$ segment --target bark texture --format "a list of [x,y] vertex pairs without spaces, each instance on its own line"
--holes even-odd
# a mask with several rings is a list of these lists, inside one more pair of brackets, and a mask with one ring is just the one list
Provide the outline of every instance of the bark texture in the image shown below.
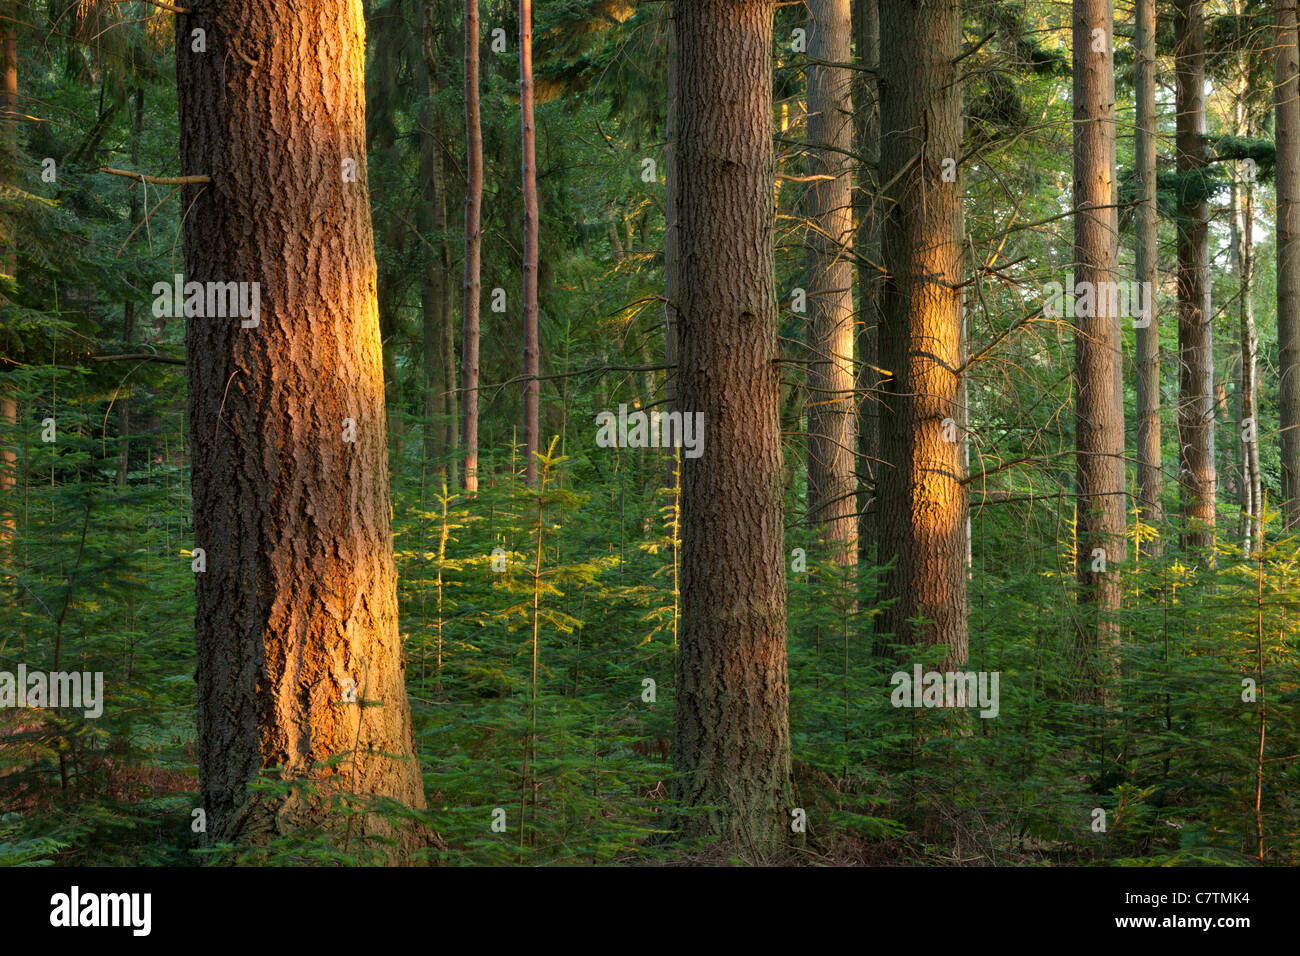
[[462,396],[461,445],[464,451],[462,485],[465,491],[472,493],[478,490],[479,351],[480,341],[481,255],[481,207],[483,183],[483,153],[479,82],[479,44],[480,28],[478,0],[465,0],[465,117],[467,145],[464,251],[464,301],[461,374]]
[[[332,799],[341,793],[387,798],[414,809],[425,805],[403,675],[390,522],[382,363],[367,182],[363,84],[364,27],[360,0],[334,0],[303,6],[259,0],[201,0],[175,21],[183,173],[210,175],[210,185],[186,187],[184,232],[187,280],[260,283],[258,326],[244,328],[239,318],[186,316],[195,546],[206,551],[206,571],[195,575],[200,779],[209,843],[263,844],[278,835],[304,829],[328,832],[355,851],[366,838],[392,840],[383,856],[396,863],[426,840],[420,828],[368,812],[348,824]],[[249,790],[258,775],[312,784],[291,787],[287,795]],[[208,51],[192,55],[189,40],[193,28],[206,29]],[[356,160],[356,182],[342,175],[345,159]]]
[[532,0],[519,0],[520,34],[520,92],[522,139],[522,183],[524,206],[523,281],[524,376],[524,421],[523,436],[526,481],[530,485],[536,485],[538,467],[536,455],[539,449],[539,396],[538,265],[539,215],[535,145],[534,90],[532,59]]
[[679,827],[686,835],[711,835],[766,853],[791,839],[792,791],[786,651],[786,590],[782,512],[782,456],[778,415],[779,388],[774,243],[771,40],[774,5],[766,0],[696,0],[675,9],[679,104],[677,141],[680,339],[679,398],[683,413],[703,412],[706,429],[703,457],[682,460],[682,610],[674,738],[675,794],[685,811]]
[[1286,530],[1300,528],[1300,80],[1300,56],[1297,51],[1297,0],[1278,0],[1275,75],[1275,121],[1277,228],[1276,292],[1279,363],[1279,400],[1282,496],[1281,509]]
[[[1138,204],[1135,209],[1135,237],[1136,279],[1140,288],[1151,290],[1145,313],[1136,330],[1136,392],[1137,398],[1136,451],[1138,474],[1139,519],[1144,525],[1157,526],[1163,521],[1162,476],[1159,318],[1156,291],[1158,287],[1158,247],[1156,185],[1155,46],[1155,0],[1135,0],[1136,34],[1134,62],[1136,99],[1135,163],[1138,180]],[[1142,543],[1142,553],[1154,558],[1161,553],[1161,539],[1156,537]]]
[[1074,271],[1076,286],[1074,375],[1076,442],[1076,566],[1080,609],[1078,638],[1086,673],[1084,688],[1096,699],[1104,699],[1117,652],[1119,629],[1115,615],[1122,601],[1119,568],[1125,554],[1125,486],[1123,410],[1120,383],[1120,337],[1116,290],[1118,255],[1115,209],[1115,128],[1111,0],[1075,0],[1073,14],[1073,55]]
[[[898,643],[940,644],[946,647],[945,668],[964,662],[967,653],[966,524],[968,497],[958,428],[960,383],[962,242],[960,224],[961,95],[957,64],[961,20],[958,0],[918,3],[914,0],[880,0],[880,22],[888,26],[888,41],[882,41],[880,83],[881,133],[880,181],[885,184],[882,249],[886,275],[881,287],[880,362],[885,378],[881,386],[880,427],[881,466],[878,505],[881,555],[895,560],[884,576],[884,597],[894,601],[877,619],[878,634]],[[944,168],[956,171],[956,182],[944,182]]]
[[834,560],[843,567],[857,564],[857,519],[855,471],[856,422],[854,369],[852,166],[853,105],[851,97],[852,73],[848,68],[820,65],[824,63],[848,64],[851,59],[851,25],[849,0],[808,0],[807,138],[808,174],[815,177],[807,192],[808,241],[806,286],[810,313],[808,383],[808,524],[830,545]]
[[[1178,206],[1178,274],[1179,407],[1178,411],[1180,496],[1184,523],[1181,545],[1212,560],[1216,513],[1216,487],[1212,329],[1211,324],[1208,237],[1208,202],[1200,198],[1200,190],[1185,190]],[[1205,101],[1205,31],[1202,0],[1177,0],[1175,7],[1176,128],[1177,170],[1182,175],[1196,174],[1207,165]]]

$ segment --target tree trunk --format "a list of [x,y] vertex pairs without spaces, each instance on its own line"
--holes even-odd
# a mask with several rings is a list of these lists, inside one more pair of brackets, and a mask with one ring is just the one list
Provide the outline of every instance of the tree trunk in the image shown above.
[[[131,423],[129,395],[123,394],[118,400],[118,438],[119,442],[117,484],[120,489],[126,489],[128,482]],[[140,151],[143,123],[143,111],[145,92],[143,86],[136,86],[133,93],[132,134],[130,153],[132,170],[140,170]],[[123,307],[123,342],[128,353],[133,340],[135,319],[135,300],[128,300]],[[142,201],[139,183],[132,183],[129,195],[129,223],[134,227],[140,222],[142,215]]]
[[1277,231],[1276,291],[1279,362],[1279,401],[1282,499],[1281,508],[1285,530],[1300,529],[1300,83],[1297,79],[1300,60],[1297,51],[1297,0],[1278,0],[1275,75],[1275,120]]
[[881,51],[881,149],[879,181],[886,184],[881,243],[886,275],[881,287],[880,363],[884,371],[879,421],[882,458],[878,503],[879,548],[882,555],[897,556],[884,578],[883,598],[894,600],[877,619],[877,633],[898,642],[945,645],[945,669],[965,661],[967,650],[967,618],[965,528],[968,497],[956,424],[959,420],[962,250],[959,169],[956,183],[943,180],[961,155],[961,93],[955,59],[959,52],[961,18],[958,0],[939,0],[920,6],[909,0],[880,0],[880,20],[891,32]]
[[[1118,385],[1121,317],[1114,312],[1119,240],[1114,228],[1115,185],[1114,181],[1115,131],[1111,0],[1073,0],[1073,55],[1074,269],[1076,289],[1083,297],[1075,307],[1076,541],[1076,570],[1080,608],[1078,638],[1086,675],[1084,685],[1092,700],[1103,701],[1112,675],[1119,634],[1116,616],[1121,600],[1119,567],[1125,555],[1125,488],[1123,409]],[[1093,308],[1085,307],[1090,296]]]
[[808,244],[806,289],[810,308],[808,387],[808,523],[831,548],[834,561],[843,567],[857,564],[857,519],[855,471],[856,422],[855,417],[853,275],[852,156],[853,111],[851,97],[852,73],[848,68],[819,65],[817,61],[847,64],[851,59],[850,0],[809,0],[807,28],[809,63],[807,70],[808,109],[807,130],[809,175],[831,177],[811,182],[807,195]]
[[679,395],[683,415],[702,413],[707,428],[702,458],[682,458],[682,610],[674,736],[675,796],[684,812],[679,827],[687,835],[713,835],[765,853],[791,839],[792,789],[786,651],[786,591],[782,505],[783,468],[778,415],[779,384],[774,239],[771,46],[774,5],[768,0],[696,0],[675,10],[679,136],[677,140],[680,346]]
[[465,0],[465,107],[467,146],[465,223],[463,350],[461,373],[462,397],[461,444],[465,453],[462,480],[464,490],[472,494],[478,490],[478,449],[480,306],[481,286],[481,206],[483,183],[483,152],[480,107],[479,76],[479,17],[478,0]]
[[[1155,0],[1136,0],[1137,33],[1134,60],[1136,97],[1135,162],[1139,186],[1139,202],[1135,211],[1135,239],[1136,279],[1144,293],[1145,312],[1136,330],[1136,377],[1137,405],[1136,452],[1138,471],[1139,520],[1143,525],[1158,526],[1163,520],[1159,319],[1155,291],[1158,286],[1158,247],[1156,185],[1155,44]],[[1141,554],[1157,558],[1163,549],[1159,536],[1142,543]]]
[[[666,103],[665,184],[664,266],[665,272],[664,311],[665,333],[665,402],[667,411],[679,411],[677,366],[679,353],[678,309],[677,302],[679,294],[677,205],[678,201],[677,168],[675,148],[678,134],[677,43],[672,21],[675,16],[676,4],[668,3],[663,8],[668,27],[667,49]],[[667,485],[672,487],[676,481],[676,455],[666,455]]]
[[[17,3],[9,3],[0,8],[0,185],[15,170],[17,163],[18,116],[17,72],[18,58],[17,35]],[[17,531],[16,515],[12,510],[17,479],[17,458],[15,449],[9,442],[16,437],[17,404],[9,384],[3,382],[0,386],[0,563],[7,563]],[[0,247],[0,273],[14,278],[17,274],[17,244]]]
[[[1213,362],[1208,249],[1208,202],[1199,196],[1201,189],[1185,190],[1178,204],[1179,414],[1179,476],[1184,524],[1182,546],[1212,562],[1216,509]],[[1175,8],[1176,123],[1177,171],[1186,178],[1198,174],[1207,164],[1205,101],[1205,36],[1202,0],[1177,0]]]
[[[1238,309],[1240,334],[1238,434],[1233,437],[1240,448],[1240,493],[1243,553],[1249,557],[1258,545],[1262,531],[1262,494],[1258,449],[1257,368],[1258,341],[1253,304],[1254,278],[1254,177],[1249,175],[1234,180],[1232,187],[1232,260],[1239,278]],[[1245,63],[1234,109],[1234,134],[1247,138],[1254,132],[1253,125],[1247,118],[1245,99],[1249,91]],[[1235,5],[1240,16],[1240,2]]]
[[524,203],[523,292],[524,361],[524,430],[525,480],[531,486],[536,484],[539,441],[539,396],[538,268],[539,214],[536,175],[534,102],[534,88],[532,64],[532,0],[519,0],[521,125],[522,129],[522,184]]
[[[331,0],[306,7],[227,0],[176,18],[182,172],[211,176],[210,184],[185,189],[184,247],[189,281],[259,283],[260,313],[255,327],[227,317],[186,317],[195,543],[206,551],[206,571],[196,575],[196,627],[200,780],[209,842],[259,845],[298,830],[331,832],[341,847],[359,848],[365,837],[388,837],[396,845],[374,847],[389,862],[402,861],[425,840],[420,827],[368,811],[349,820],[335,799],[343,792],[425,807],[403,674],[390,520],[382,359],[377,314],[376,273],[365,161],[362,16],[360,0]],[[249,789],[260,775],[312,784],[282,793]],[[189,54],[190,30],[205,28],[210,49],[203,57]],[[341,174],[345,159],[356,161],[356,182]],[[230,27],[257,23],[256,32]]]
[[858,221],[854,247],[857,253],[858,313],[857,341],[859,402],[858,423],[859,486],[859,557],[870,563],[876,560],[877,524],[874,517],[879,465],[879,443],[876,389],[880,383],[878,347],[879,296],[881,251],[879,230],[880,214],[875,195],[878,183],[880,141],[878,88],[876,74],[880,61],[880,26],[878,0],[853,0],[853,27],[857,66],[853,93],[858,180],[854,202]]
[[[420,252],[423,269],[421,288],[423,392],[423,455],[426,466],[439,459],[443,459],[435,471],[445,476],[445,462],[448,451],[442,426],[446,416],[446,392],[453,384],[444,380],[441,350],[445,300],[443,287],[449,280],[437,242],[430,240],[421,244]],[[421,199],[418,218],[421,234],[427,237],[438,231],[437,212],[443,187],[441,161],[437,139],[435,110],[430,106],[421,119],[421,152],[420,159]],[[436,80],[429,76],[430,96],[436,93]]]

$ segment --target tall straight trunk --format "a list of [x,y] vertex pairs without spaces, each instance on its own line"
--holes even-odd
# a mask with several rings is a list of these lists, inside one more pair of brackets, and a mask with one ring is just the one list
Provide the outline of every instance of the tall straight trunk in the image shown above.
[[[175,18],[182,172],[208,175],[210,184],[186,187],[183,235],[188,281],[259,283],[260,314],[254,327],[235,319],[191,316],[186,321],[195,546],[206,551],[206,571],[195,575],[199,766],[208,842],[263,845],[282,833],[327,831],[354,850],[371,837],[395,841],[374,847],[388,862],[402,861],[426,839],[421,827],[366,809],[357,817],[346,814],[335,797],[386,798],[416,810],[426,806],[404,682],[390,516],[383,373],[377,311],[375,258],[365,169],[364,30],[360,0],[327,0],[307,7],[226,0]],[[306,783],[283,792],[250,787],[259,776]],[[203,57],[189,54],[190,30],[205,28],[210,49]],[[260,24],[236,49],[227,24]],[[356,160],[359,182],[344,181],[343,160]]]
[[807,194],[808,243],[805,284],[810,308],[808,387],[808,517],[810,526],[830,545],[835,563],[848,567],[857,564],[857,519],[855,471],[856,431],[854,365],[852,158],[853,109],[851,97],[852,70],[822,63],[848,64],[851,59],[850,0],[808,0],[807,137],[808,172],[814,177]]
[[877,619],[877,633],[901,644],[937,644],[947,648],[943,666],[948,669],[964,661],[967,653],[966,520],[968,497],[960,442],[948,440],[959,421],[962,257],[960,182],[943,182],[944,161],[961,157],[961,96],[957,64],[961,26],[959,0],[943,0],[919,5],[910,0],[880,0],[880,22],[889,26],[889,42],[881,42],[881,145],[879,181],[887,185],[883,199],[882,246],[886,276],[881,286],[879,355],[886,378],[881,387],[880,428],[881,466],[878,504],[879,550],[895,559],[885,576],[883,598],[893,600]]
[[[1136,35],[1134,63],[1136,98],[1135,163],[1139,187],[1139,201],[1135,211],[1135,243],[1136,277],[1140,289],[1152,290],[1143,300],[1146,311],[1136,329],[1136,377],[1137,409],[1136,446],[1139,519],[1144,525],[1157,526],[1163,521],[1159,318],[1155,291],[1158,286],[1158,250],[1156,180],[1155,48],[1155,0],[1136,0]],[[1141,552],[1150,557],[1159,557],[1163,544],[1158,536],[1142,542]]]
[[536,175],[534,101],[534,87],[532,63],[532,0],[519,0],[520,72],[520,97],[522,140],[522,184],[524,203],[523,287],[524,371],[524,426],[523,431],[526,481],[530,486],[536,484],[539,441],[539,396],[538,266],[539,214]]
[[[1110,291],[1115,286],[1118,263],[1118,238],[1113,228],[1115,132],[1111,0],[1073,0],[1073,48],[1074,276],[1081,297],[1075,309],[1076,539],[1076,569],[1080,610],[1078,639],[1086,670],[1085,689],[1093,699],[1104,700],[1111,666],[1119,636],[1116,616],[1121,600],[1119,566],[1124,556],[1125,493],[1123,410],[1116,381],[1120,343],[1119,321]],[[1095,40],[1097,30],[1102,31],[1103,42]],[[1092,308],[1084,307],[1090,296]]]
[[[426,464],[444,458],[437,470],[445,476],[445,461],[449,451],[444,439],[443,424],[447,413],[446,396],[453,383],[444,380],[441,350],[445,302],[444,287],[449,281],[439,242],[421,243],[423,270],[421,285],[423,393],[423,456]],[[437,132],[435,110],[431,107],[425,111],[421,121],[421,151],[420,158],[421,196],[418,219],[422,234],[441,233],[437,213],[443,189],[442,165]],[[436,80],[430,76],[430,97],[436,92]]]
[[445,462],[437,469],[450,488],[457,485],[458,412],[456,398],[455,346],[450,251],[447,236],[447,193],[441,149],[445,129],[434,102],[439,91],[438,64],[435,37],[439,0],[425,0],[423,11],[424,42],[423,47],[427,94],[430,103],[421,126],[421,170],[423,190],[421,220],[425,234],[434,233],[438,238],[424,247],[425,277],[422,289],[425,397],[424,454],[426,462],[441,454]]
[[[118,400],[118,432],[119,442],[117,484],[119,488],[126,489],[128,482],[131,421],[129,396],[123,394]],[[132,130],[130,156],[133,171],[139,169],[143,120],[144,86],[137,86],[133,93]],[[123,342],[129,352],[133,339],[135,320],[135,300],[128,300],[123,307]],[[129,223],[134,227],[140,222],[142,215],[142,197],[137,184],[132,183],[129,195]]]
[[706,430],[703,456],[682,460],[681,525],[682,608],[674,736],[675,796],[683,810],[679,828],[687,835],[714,835],[765,853],[791,838],[792,786],[786,650],[786,589],[782,511],[783,466],[778,414],[779,382],[774,240],[771,46],[774,3],[769,0],[696,0],[675,10],[679,105],[677,138],[680,345],[679,400],[683,414],[703,413]]
[[[667,49],[665,173],[664,279],[665,365],[665,395],[667,411],[678,410],[677,364],[678,360],[678,301],[679,291],[678,262],[679,258],[677,214],[678,194],[678,178],[676,158],[676,146],[678,131],[677,48],[676,33],[673,27],[676,5],[669,3],[662,8],[668,25]],[[675,484],[676,456],[669,456],[667,463],[669,485]]]
[[[18,130],[18,87],[17,2],[0,5],[0,186],[16,171]],[[15,449],[9,442],[16,438],[17,404],[8,382],[0,385],[0,563],[6,563],[11,557],[9,553],[16,535],[16,514],[11,510],[17,479],[17,458]],[[16,244],[0,247],[0,273],[15,278],[17,273],[17,251]]]
[[[1211,323],[1208,244],[1208,202],[1197,195],[1204,190],[1186,190],[1178,205],[1178,270],[1179,408],[1178,412],[1180,497],[1184,521],[1182,547],[1202,554],[1207,561],[1212,561],[1216,511],[1216,489],[1212,328]],[[1203,0],[1175,0],[1176,133],[1177,172],[1188,177],[1198,174],[1207,164],[1205,97],[1205,39]]]
[[1300,80],[1300,56],[1297,51],[1297,0],[1278,0],[1275,72],[1275,121],[1277,236],[1276,293],[1279,363],[1279,400],[1282,496],[1281,509],[1286,530],[1300,528]]
[[462,398],[461,445],[464,450],[462,485],[465,491],[472,493],[478,491],[479,344],[480,338],[481,254],[481,207],[483,183],[483,150],[481,124],[479,80],[479,0],[465,0],[465,119],[467,148],[464,253],[464,299],[461,378]]
[[[1249,557],[1258,545],[1262,531],[1262,493],[1258,452],[1257,359],[1258,341],[1253,304],[1254,282],[1254,186],[1253,175],[1232,182],[1232,258],[1238,278],[1238,309],[1240,342],[1237,434],[1234,441],[1240,446],[1240,493],[1243,552]],[[1245,138],[1254,133],[1253,124],[1247,119],[1245,100],[1249,84],[1244,70],[1234,106],[1234,133]],[[1240,0],[1235,7],[1240,16]]]
[[876,390],[880,382],[878,347],[879,296],[881,251],[879,227],[880,215],[875,196],[878,180],[880,140],[878,90],[876,72],[880,61],[880,26],[878,0],[853,0],[852,11],[856,65],[853,99],[855,107],[854,151],[857,155],[857,181],[854,199],[857,232],[855,239],[858,304],[857,332],[858,386],[862,395],[858,406],[859,554],[868,563],[876,560],[875,484],[879,470],[879,440]]

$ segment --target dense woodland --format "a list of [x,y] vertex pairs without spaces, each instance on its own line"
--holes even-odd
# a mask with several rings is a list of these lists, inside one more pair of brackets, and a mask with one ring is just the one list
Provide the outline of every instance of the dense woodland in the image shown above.
[[[357,864],[1298,865],[1300,854],[1300,130],[1296,0],[688,0],[176,0],[2,0],[0,26],[0,865]],[[99,674],[101,700],[69,702],[71,680]]]

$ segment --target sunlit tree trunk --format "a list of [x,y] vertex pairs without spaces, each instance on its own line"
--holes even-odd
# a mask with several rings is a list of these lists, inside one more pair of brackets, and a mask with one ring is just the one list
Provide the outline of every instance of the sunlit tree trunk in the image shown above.
[[[329,832],[337,846],[356,852],[369,837],[392,839],[393,847],[374,846],[385,860],[401,862],[426,839],[419,827],[371,811],[347,819],[335,798],[348,793],[423,809],[425,803],[403,675],[390,518],[383,375],[366,164],[363,82],[364,32],[360,0],[331,0],[303,6],[227,0],[175,18],[182,172],[210,176],[210,184],[185,188],[184,242],[187,281],[259,283],[257,325],[238,318],[186,317],[195,548],[203,548],[207,569],[195,575],[199,768],[208,842],[260,845],[293,831]],[[284,792],[249,788],[261,775],[301,783]],[[207,53],[190,53],[191,29],[206,30]]]
[[703,455],[682,460],[681,533],[682,609],[674,735],[675,795],[682,810],[680,829],[688,835],[713,835],[764,853],[791,838],[792,791],[786,651],[786,590],[782,512],[783,467],[778,414],[779,385],[774,240],[771,43],[774,4],[767,0],[696,0],[678,5],[675,18],[679,103],[677,144],[680,337],[679,401],[684,414],[703,413],[705,426]]
[[[1194,190],[1180,198],[1178,211],[1179,406],[1178,413],[1180,490],[1184,525],[1182,545],[1212,560],[1216,511],[1216,489],[1212,328],[1211,324],[1208,237],[1208,202]],[[1205,32],[1202,0],[1176,0],[1175,9],[1176,124],[1177,171],[1185,176],[1203,169],[1207,162],[1205,102]]]
[[808,0],[807,32],[808,174],[813,177],[807,192],[808,246],[805,281],[810,315],[808,385],[808,517],[810,525],[831,547],[834,560],[843,567],[857,563],[856,485],[854,475],[856,430],[854,366],[852,166],[853,107],[851,97],[852,72],[846,68],[819,64],[851,62],[851,26],[849,0]]
[[[18,86],[17,3],[0,5],[0,184],[12,173],[17,161],[18,102]],[[17,457],[13,446],[9,444],[15,433],[17,422],[17,404],[8,383],[0,383],[0,428],[5,432],[0,438],[0,563],[8,559],[8,551],[16,534],[16,517],[11,509],[17,478]],[[0,246],[0,273],[12,277],[17,274],[17,249],[15,236],[14,243]]]
[[1087,675],[1084,686],[1094,699],[1104,700],[1119,636],[1116,616],[1121,600],[1119,567],[1124,557],[1125,493],[1123,406],[1116,377],[1120,374],[1120,322],[1110,290],[1116,288],[1119,240],[1114,228],[1115,185],[1113,175],[1116,143],[1113,72],[1111,0],[1073,0],[1073,54],[1074,272],[1076,285],[1074,374],[1076,442],[1076,568],[1080,609],[1078,637]]
[[1297,79],[1300,61],[1297,51],[1297,0],[1278,0],[1275,72],[1275,124],[1277,223],[1276,291],[1279,364],[1279,402],[1283,523],[1289,531],[1300,527],[1300,83]]
[[884,579],[884,597],[893,601],[877,619],[877,631],[897,643],[939,644],[946,648],[944,668],[963,662],[967,655],[966,520],[968,498],[959,431],[962,243],[960,221],[961,92],[955,59],[959,52],[961,20],[958,0],[939,0],[919,6],[910,0],[880,0],[880,21],[888,36],[881,43],[881,152],[879,181],[887,186],[883,200],[882,245],[886,277],[881,284],[880,363],[884,370],[879,421],[882,464],[878,505],[881,555],[895,559]]
[[[1136,0],[1136,36],[1134,62],[1136,95],[1135,162],[1138,186],[1138,203],[1135,209],[1135,237],[1136,279],[1140,289],[1150,289],[1149,302],[1144,298],[1146,313],[1136,325],[1136,381],[1137,403],[1136,448],[1138,475],[1139,521],[1148,526],[1158,526],[1163,519],[1159,319],[1156,297],[1158,285],[1158,244],[1156,190],[1155,41],[1155,0]],[[1156,537],[1143,543],[1142,553],[1154,557],[1161,553],[1161,539]]]
[[470,493],[478,491],[478,469],[479,367],[481,273],[481,205],[483,185],[483,150],[481,126],[479,80],[479,15],[478,0],[465,0],[465,118],[467,145],[464,256],[464,301],[461,374],[462,396],[461,446],[465,450],[462,478],[463,489]]

